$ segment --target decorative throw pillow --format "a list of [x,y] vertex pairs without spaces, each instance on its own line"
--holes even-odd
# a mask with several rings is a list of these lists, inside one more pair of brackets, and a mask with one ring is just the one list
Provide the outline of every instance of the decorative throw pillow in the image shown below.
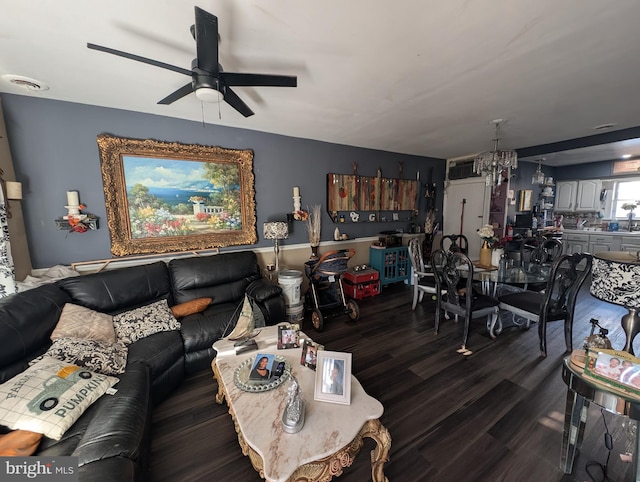
[[41,433],[39,433],[23,430],[15,430],[5,434],[0,435],[0,456],[30,456],[35,452],[43,436]]
[[160,301],[132,310],[118,314],[113,317],[113,322],[117,340],[121,341],[128,345],[140,339],[162,331],[180,330],[180,324],[176,319],[169,308],[166,300],[160,300]]
[[43,358],[23,372],[17,375],[0,386],[0,425],[4,425],[12,429],[20,429],[41,433],[58,441],[70,426],[81,416],[84,411],[110,388],[118,382],[117,378],[95,373],[83,368],[49,357]]
[[[53,341],[52,345],[43,356],[48,356],[69,363],[81,366],[93,371],[107,375],[116,375],[124,373],[126,365],[128,352],[128,348],[123,342],[107,343],[99,341],[74,338],[60,338]],[[38,357],[29,364],[33,364],[43,357]]]
[[54,330],[51,335],[52,340],[60,338],[79,338],[92,339],[111,343],[115,342],[116,338],[113,326],[112,316],[92,310],[83,306],[67,303],[63,308],[60,318]]
[[198,298],[179,304],[175,305],[171,307],[171,311],[176,318],[179,318],[204,311],[208,307],[212,301],[212,298]]

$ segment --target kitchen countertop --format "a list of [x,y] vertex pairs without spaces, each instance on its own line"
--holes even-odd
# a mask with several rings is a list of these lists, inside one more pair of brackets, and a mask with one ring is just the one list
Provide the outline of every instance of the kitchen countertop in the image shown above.
[[595,234],[599,235],[620,236],[640,236],[640,231],[634,231],[630,232],[621,230],[622,231],[612,231],[590,230],[584,229],[580,230],[576,229],[564,229],[562,233],[571,234]]

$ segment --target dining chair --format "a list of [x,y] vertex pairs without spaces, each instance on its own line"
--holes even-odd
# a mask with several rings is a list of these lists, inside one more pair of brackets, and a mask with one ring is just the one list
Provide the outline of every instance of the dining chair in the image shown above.
[[530,262],[543,265],[551,265],[555,259],[561,255],[563,247],[561,241],[554,238],[547,238],[540,236],[527,238],[520,244],[520,263]]
[[555,238],[546,238],[543,243],[543,250],[545,251],[547,259],[546,262],[550,265],[558,258],[563,254],[563,243],[559,240]]
[[413,291],[412,310],[415,310],[418,302],[421,302],[425,293],[434,295],[437,294],[437,290],[434,273],[425,266],[422,250],[421,242],[416,238],[412,238],[409,242],[408,247],[409,255],[412,267],[412,281]]
[[538,331],[541,356],[546,357],[547,353],[546,344],[546,326],[548,322],[563,320],[564,324],[565,343],[567,352],[572,352],[572,333],[575,304],[579,290],[591,270],[592,256],[587,253],[577,253],[570,255],[562,255],[554,260],[552,265],[549,279],[544,292],[540,292],[528,290],[504,295],[498,297],[500,309],[508,311],[515,315],[525,318],[533,322],[538,322]]
[[[554,260],[562,255],[563,246],[561,242],[554,238],[546,238],[542,236],[536,236],[524,240],[520,246],[520,260],[521,266],[528,265],[528,269],[535,269],[535,265],[547,267],[551,266]],[[535,283],[523,286],[525,290],[536,291],[543,292],[546,288],[546,283]]]
[[464,320],[463,337],[460,352],[466,354],[472,353],[467,349],[470,323],[472,319],[487,317],[487,329],[492,337],[501,331],[501,325],[496,329],[496,325],[499,321],[498,316],[498,300],[491,296],[478,293],[473,289],[473,265],[470,259],[464,254],[460,252],[452,252],[441,249],[433,253],[431,259],[431,265],[435,275],[436,284],[438,291],[435,318],[435,334],[439,332],[441,312],[451,313]]
[[459,234],[443,235],[440,241],[440,248],[446,251],[455,252],[461,252],[466,255],[468,252],[468,241],[465,235]]

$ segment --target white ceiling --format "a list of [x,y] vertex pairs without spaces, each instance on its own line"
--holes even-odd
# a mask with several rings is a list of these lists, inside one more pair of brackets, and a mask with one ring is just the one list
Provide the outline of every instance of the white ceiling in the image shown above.
[[210,123],[383,150],[449,159],[491,149],[494,135],[491,119],[506,119],[500,147],[521,148],[598,134],[594,126],[614,122],[614,130],[640,126],[638,95],[640,87],[640,0],[561,0],[397,0],[392,4],[378,0],[241,0],[201,0],[197,5],[219,17],[220,61],[226,71],[298,75],[298,88],[233,88],[256,113],[247,119],[222,102],[218,119],[218,104],[201,104],[192,94],[168,106],[155,103],[189,81],[184,75],[86,48],[87,41],[190,69],[196,48],[188,27],[194,22],[193,4],[180,0],[60,0],[0,1],[0,74],[16,74],[37,79],[51,86],[46,92],[32,92],[0,80],[0,91],[203,121]]

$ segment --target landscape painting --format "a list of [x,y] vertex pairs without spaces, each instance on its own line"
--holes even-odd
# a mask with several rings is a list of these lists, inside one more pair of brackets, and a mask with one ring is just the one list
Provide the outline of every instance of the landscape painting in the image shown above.
[[255,228],[255,197],[252,167],[253,153],[247,150],[238,150],[146,140],[135,140],[99,135],[98,142],[100,150],[112,254],[119,255],[199,250],[223,246],[255,243],[257,239]]
[[123,156],[123,164],[132,234],[133,238],[219,233],[228,230],[242,230],[240,202],[239,170],[237,165],[166,159],[127,156]]

